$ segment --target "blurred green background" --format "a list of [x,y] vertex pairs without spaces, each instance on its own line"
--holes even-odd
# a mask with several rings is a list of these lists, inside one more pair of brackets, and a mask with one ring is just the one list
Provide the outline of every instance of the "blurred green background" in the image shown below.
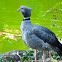
[[62,0],[0,0],[0,52],[2,53],[14,50],[27,50],[28,49],[29,51],[29,47],[26,46],[22,40],[21,35],[20,26],[23,19],[23,16],[19,13],[21,12],[17,12],[17,9],[19,9],[21,5],[27,6],[33,8],[32,13],[31,20],[32,24],[36,25],[40,25],[46,27],[51,30],[55,33],[58,39],[61,39],[62,37],[62,31],[61,33],[62,27]]

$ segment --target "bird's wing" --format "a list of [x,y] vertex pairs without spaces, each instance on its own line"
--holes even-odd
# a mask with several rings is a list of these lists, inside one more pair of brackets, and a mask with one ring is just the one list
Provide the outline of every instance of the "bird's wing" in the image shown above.
[[57,46],[58,46],[59,41],[58,40],[53,32],[46,28],[41,26],[34,26],[32,30],[33,30],[33,34],[40,38],[41,39],[46,43],[46,42],[50,44],[50,45]]

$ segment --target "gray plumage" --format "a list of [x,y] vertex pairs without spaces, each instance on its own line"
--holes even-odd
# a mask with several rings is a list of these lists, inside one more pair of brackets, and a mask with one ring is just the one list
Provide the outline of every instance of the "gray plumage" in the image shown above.
[[[31,16],[31,10],[28,8],[30,7],[22,6],[24,9],[22,12],[20,9],[20,11],[23,15],[25,18],[25,19],[23,22],[22,20],[21,27],[22,38],[25,44],[29,47],[34,48],[32,49],[46,50],[53,50],[57,52],[58,52],[59,55],[62,55],[62,45],[58,40],[53,32],[46,28],[42,26],[34,25],[31,24],[31,21],[26,19],[25,15],[28,15],[26,16],[29,17]],[[30,10],[29,11],[24,11],[26,10]],[[25,12],[25,14],[23,13]],[[59,54],[59,52],[60,52],[60,53]]]

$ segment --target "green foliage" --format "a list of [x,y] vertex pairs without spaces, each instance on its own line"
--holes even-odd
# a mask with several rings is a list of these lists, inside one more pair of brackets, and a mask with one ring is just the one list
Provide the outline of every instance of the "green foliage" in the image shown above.
[[53,59],[60,60],[58,59],[62,59],[57,53],[58,52],[56,52],[52,53],[52,55]]
[[[35,60],[34,53],[35,52],[30,53],[27,49],[25,53],[24,52],[22,58],[21,56],[21,61],[26,61],[31,60]],[[47,53],[46,56],[47,54],[47,58],[54,58],[52,59],[58,60],[62,60],[62,56],[61,58],[56,52],[52,52],[50,53],[51,57],[49,55],[49,53],[50,51],[45,52]],[[42,59],[43,52],[39,50],[37,52],[37,60]]]
[[35,56],[34,58],[34,53],[32,52],[31,54],[27,49],[25,53],[24,52],[22,58],[21,56],[21,61],[23,61],[34,60]]

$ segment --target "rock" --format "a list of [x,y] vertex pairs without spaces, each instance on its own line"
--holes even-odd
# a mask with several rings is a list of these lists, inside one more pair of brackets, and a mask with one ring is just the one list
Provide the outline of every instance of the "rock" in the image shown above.
[[12,51],[9,52],[5,53],[4,53],[0,55],[1,56],[3,57],[4,62],[8,62],[6,61],[11,60],[13,62],[20,61],[20,58],[24,55],[22,54],[26,51],[24,50],[16,50]]

